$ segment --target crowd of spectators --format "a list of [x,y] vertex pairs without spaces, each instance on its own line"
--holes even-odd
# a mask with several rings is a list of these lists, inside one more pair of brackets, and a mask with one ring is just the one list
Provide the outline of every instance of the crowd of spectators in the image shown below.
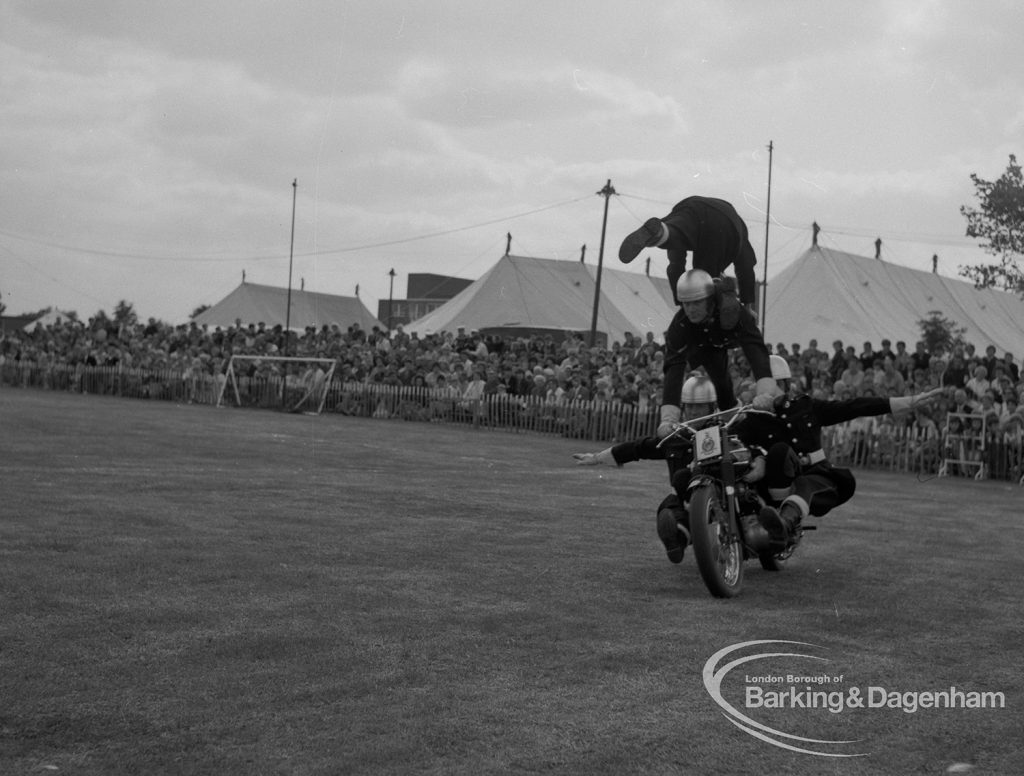
[[[228,327],[200,327],[195,324],[171,325],[151,319],[146,323],[119,324],[101,316],[82,323],[71,319],[29,331],[7,332],[0,340],[0,364],[22,362],[43,365],[91,365],[195,375],[223,375],[231,355],[325,358],[335,362],[334,381],[430,389],[450,396],[477,399],[494,394],[537,397],[547,400],[614,400],[643,409],[660,404],[664,353],[653,332],[640,336],[629,334],[605,347],[591,347],[580,335],[499,337],[463,330],[422,336],[405,332],[401,325],[391,332],[333,325],[285,334],[281,326],[237,323]],[[1024,426],[1024,385],[1014,356],[987,345],[981,354],[972,343],[956,344],[946,352],[928,348],[921,340],[910,350],[904,342],[865,342],[859,351],[854,345],[835,340],[827,353],[812,338],[805,348],[798,343],[769,345],[769,350],[788,359],[793,376],[815,398],[843,400],[859,396],[900,396],[946,385],[950,394],[932,410],[919,412],[908,423],[927,430],[944,427],[947,412],[979,415],[988,434],[1019,434]],[[740,350],[732,353],[731,373],[741,402],[753,396],[753,381]],[[279,373],[288,368],[282,362],[250,360],[243,366],[249,376]]]

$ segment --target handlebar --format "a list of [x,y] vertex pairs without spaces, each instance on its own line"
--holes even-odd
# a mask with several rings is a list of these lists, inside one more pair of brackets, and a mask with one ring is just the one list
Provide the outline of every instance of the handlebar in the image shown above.
[[728,430],[742,415],[751,414],[775,415],[772,411],[756,409],[752,404],[748,404],[720,411],[704,416],[674,423],[674,430],[658,442],[657,447],[661,447],[665,442],[684,431],[693,436],[697,430],[688,424],[710,420],[727,414],[734,413],[733,417],[723,424],[723,429]]

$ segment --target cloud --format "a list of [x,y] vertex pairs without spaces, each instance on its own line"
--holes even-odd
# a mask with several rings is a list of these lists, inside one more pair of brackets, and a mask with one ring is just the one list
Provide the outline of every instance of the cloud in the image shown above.
[[[509,227],[524,251],[550,256],[597,243],[602,203],[596,193],[609,177],[622,194],[610,208],[609,239],[692,192],[732,198],[753,221],[764,211],[768,140],[775,142],[773,212],[783,220],[945,232],[970,195],[969,172],[998,177],[1024,126],[1017,5],[889,0],[833,4],[802,0],[771,4],[715,0],[696,2],[492,3],[320,2],[291,5],[226,1],[213,4],[179,0],[137,8],[118,0],[8,3],[0,39],[0,93],[6,118],[0,125],[0,186],[19,195],[6,199],[2,227],[46,242],[154,256],[239,257],[236,265],[189,263],[182,274],[212,278],[204,288],[229,284],[242,268],[280,275],[278,264],[245,259],[287,253],[292,180],[298,178],[297,248],[304,253],[456,228],[583,198],[579,203],[495,226],[325,261],[349,289],[356,281],[371,289],[379,264],[408,260],[408,270],[453,271],[490,252]],[[82,283],[121,284],[123,297],[175,272],[164,264],[90,259]],[[70,259],[53,276],[73,276],[77,265]]]

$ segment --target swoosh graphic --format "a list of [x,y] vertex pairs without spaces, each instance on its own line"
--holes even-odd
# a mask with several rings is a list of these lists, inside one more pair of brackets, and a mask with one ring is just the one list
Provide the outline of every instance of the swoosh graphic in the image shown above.
[[726,663],[716,670],[719,661],[737,651],[752,646],[783,644],[822,648],[818,645],[805,642],[778,640],[755,640],[731,645],[713,654],[704,665],[703,676],[705,687],[714,700],[725,711],[724,715],[732,724],[758,739],[778,747],[806,754],[833,757],[851,757],[866,756],[868,753],[839,753],[821,752],[792,745],[776,739],[788,739],[809,744],[837,745],[856,743],[860,740],[828,740],[803,737],[777,730],[752,719],[738,710],[722,696],[721,685],[726,675],[737,666],[760,659],[772,657],[795,657],[828,662],[826,658],[795,652],[765,652],[742,657]]

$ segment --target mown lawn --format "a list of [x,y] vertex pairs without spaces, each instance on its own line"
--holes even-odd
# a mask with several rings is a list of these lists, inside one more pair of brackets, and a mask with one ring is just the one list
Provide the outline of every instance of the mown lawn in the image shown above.
[[[560,438],[437,425],[214,408],[4,389],[0,393],[0,698],[0,773],[7,774],[697,774],[927,774],[968,762],[974,774],[1024,774],[1024,657],[1021,490],[1010,485],[860,472],[856,499],[817,524],[785,573],[770,574],[749,563],[743,596],[726,602],[708,596],[689,554],[680,567],[669,565],[654,532],[654,507],[666,490],[663,464],[649,463],[618,469],[573,466],[579,444]],[[805,755],[770,745],[731,726],[703,687],[702,667],[716,650],[754,639],[808,641],[849,684],[919,692],[956,687],[1005,693],[1004,709],[861,710],[855,713],[762,709],[767,724],[824,739],[857,739],[854,759]],[[820,668],[781,660],[757,671]]]

